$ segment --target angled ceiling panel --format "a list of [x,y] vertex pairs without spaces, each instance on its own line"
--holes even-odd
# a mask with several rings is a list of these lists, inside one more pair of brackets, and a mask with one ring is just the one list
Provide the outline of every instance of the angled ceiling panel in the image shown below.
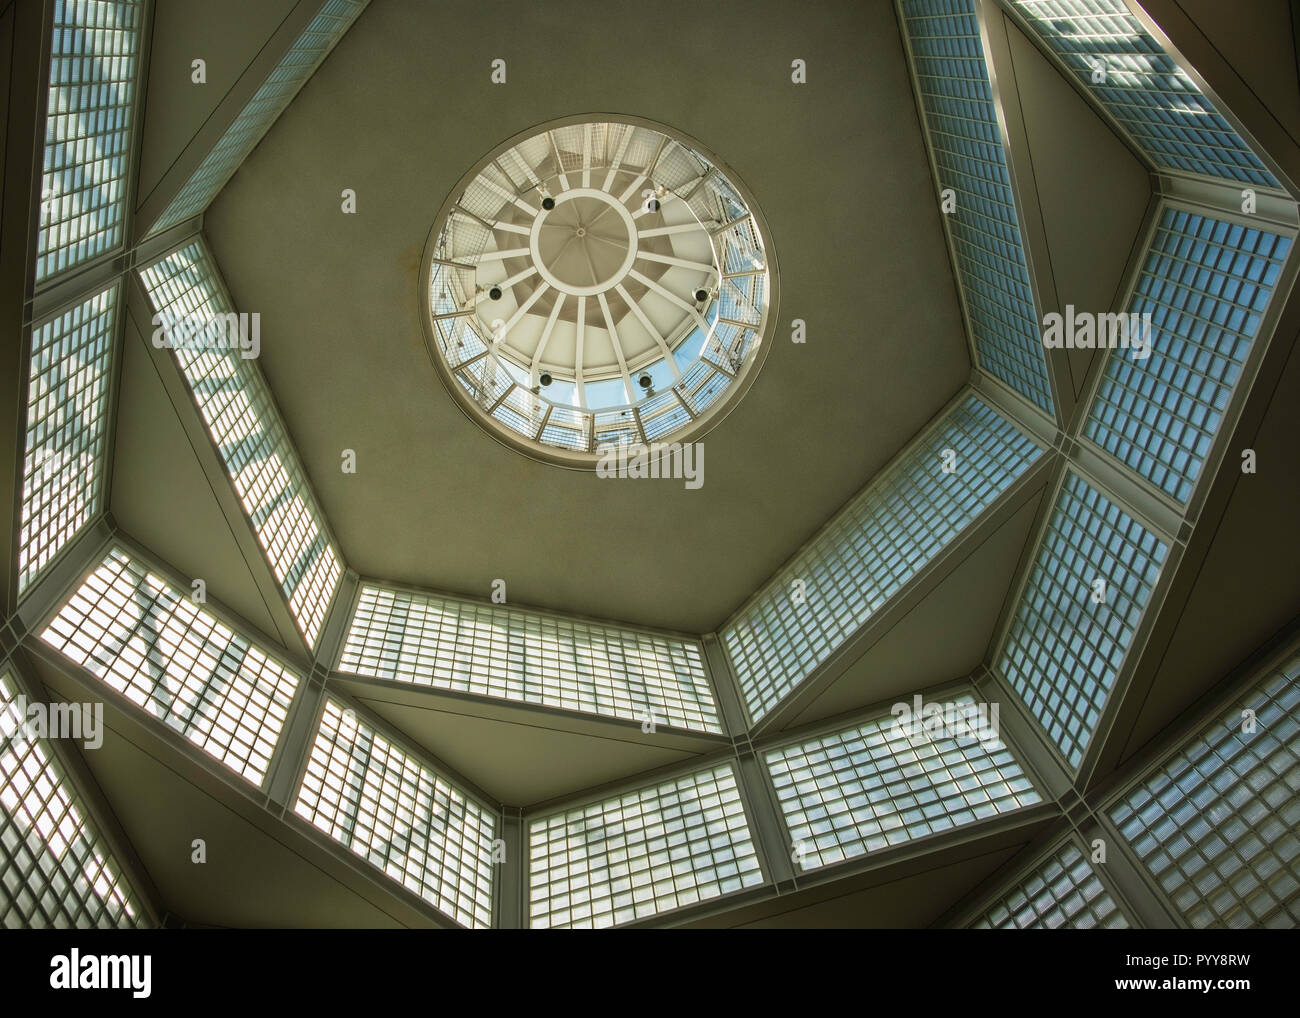
[[[1140,241],[1139,233],[1151,194],[1148,170],[1028,38],[1008,19],[1007,27],[1017,87],[1014,98],[1023,114],[1059,305],[1096,313],[1116,308],[1124,269],[1133,247]],[[1081,393],[1096,350],[1070,349],[1067,353],[1076,397]]]
[[[178,570],[206,582],[209,593],[261,631],[290,646],[295,638],[292,628],[284,630],[272,616],[245,561],[144,345],[149,341],[128,321],[125,345],[115,447],[113,486],[109,506],[119,527]],[[283,626],[293,626],[284,611]]]
[[[216,110],[217,106],[298,0],[224,0],[219,5],[202,0],[164,0],[156,5],[151,39],[137,206],[143,203],[187,145]],[[192,61],[205,60],[206,83],[194,83]]]
[[[724,9],[673,0],[656,15],[666,23],[691,23],[679,60],[707,77],[720,73],[711,41],[723,36],[771,72],[699,102],[698,81],[664,79],[661,61],[621,54],[608,38],[641,31],[633,11],[568,2],[514,10],[505,22],[481,4],[455,0],[449,4],[373,4],[350,30],[207,211],[204,229],[238,307],[263,314],[262,364],[348,561],[360,574],[482,598],[501,577],[513,602],[689,632],[710,632],[936,413],[968,378],[969,361],[921,137],[913,106],[894,13],[887,4],[833,4],[814,23],[788,4],[768,0],[740,20]],[[430,363],[420,325],[418,267],[438,207],[480,158],[510,137],[559,115],[608,108],[663,122],[707,144],[755,196],[773,234],[783,304],[766,363],[743,401],[705,438],[704,487],[690,492],[679,483],[611,481],[530,461],[492,441],[449,398]],[[512,54],[505,87],[491,86],[488,50],[451,46],[435,62],[405,39],[439,38],[449,23]],[[828,77],[800,89],[789,82],[792,50]],[[559,74],[537,54],[561,52],[582,74]],[[342,189],[356,190],[357,214],[340,212]],[[339,471],[343,449],[357,451],[357,474]],[[807,321],[807,343],[790,342],[793,318]],[[816,153],[816,158],[772,158],[773,153]]]

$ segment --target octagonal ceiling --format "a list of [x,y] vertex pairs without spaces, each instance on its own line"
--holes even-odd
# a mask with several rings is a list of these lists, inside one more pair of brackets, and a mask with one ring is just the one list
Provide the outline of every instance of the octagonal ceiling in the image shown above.
[[[963,319],[893,4],[825,4],[815,18],[786,4],[656,6],[657,23],[692,26],[673,38],[671,73],[642,8],[622,5],[451,3],[375,0],[341,40],[206,211],[202,228],[238,309],[261,314],[261,365],[348,566],[365,575],[484,599],[499,578],[517,603],[693,633],[711,633],[953,398],[972,373]],[[604,113],[648,118],[700,139],[745,183],[765,214],[781,295],[767,361],[751,391],[709,435],[703,488],[665,480],[619,483],[531,460],[495,442],[457,408],[432,369],[421,332],[420,261],[435,214],[466,171],[507,138],[561,116]],[[121,813],[173,908],[202,922],[266,924],[300,892],[325,901],[302,921],[327,924],[331,907],[365,925],[419,924],[427,918],[353,878],[303,862],[300,844],[207,792],[195,795],[151,751],[133,719],[111,712],[110,752],[90,762],[96,781],[116,800],[136,779],[167,793]],[[187,413],[146,352],[147,330],[138,308],[126,325],[110,505],[116,524],[180,574],[205,577],[215,600],[274,643],[298,650],[296,623],[231,525],[231,493],[217,490]],[[1012,19],[1005,19],[1007,88],[1016,100],[1057,303],[1100,308],[1118,299],[1149,208],[1151,180],[1142,164]],[[1136,697],[1092,782],[1139,752],[1229,669],[1294,617],[1300,595],[1287,553],[1239,569],[1254,541],[1284,534],[1297,499],[1294,481],[1273,472],[1252,487],[1219,483],[1221,524],[1201,541],[1207,579],[1188,576],[1171,601]],[[941,573],[911,591],[906,605],[776,721],[776,728],[812,725],[979,669],[1048,509],[1046,475],[1023,487]],[[711,753],[711,744],[479,710],[342,678],[341,687],[500,805],[532,807]],[[283,29],[294,3],[232,2],[246,17],[213,20],[207,4],[159,4],[150,57],[137,201],[142,207]],[[930,923],[1040,831],[1032,825],[936,862],[937,897],[917,901],[908,889],[929,878],[917,862],[893,889],[866,879],[748,908],[703,924],[793,924]],[[256,889],[233,901],[186,885],[176,860],[155,846],[183,836],[174,816],[192,806],[229,831],[240,851],[291,871],[295,888],[270,906]],[[1288,333],[1277,339],[1277,395],[1256,401],[1242,433],[1267,454],[1283,457],[1299,376]],[[1077,399],[1095,370],[1093,350],[1064,354],[1064,390]],[[1248,72],[1262,92],[1284,95],[1292,69],[1274,61]],[[178,88],[193,53],[211,53],[209,89]],[[49,690],[85,695],[51,657],[37,668]],[[808,84],[792,88],[787,69],[795,56],[808,62]],[[1296,110],[1281,104],[1285,132],[1298,137]],[[807,343],[790,342],[791,320],[806,321]],[[506,60],[507,83],[491,82],[494,59]],[[340,209],[344,188],[356,193],[356,215]],[[344,449],[356,452],[356,473],[339,469]],[[469,44],[441,45],[450,23]],[[744,59],[719,59],[718,39]],[[1214,30],[1232,50],[1231,24]]]
[[[693,26],[671,49],[680,72],[667,74],[660,44],[611,46],[608,39],[645,37],[643,10],[582,4],[512,5],[409,3],[372,4],[237,173],[206,215],[206,233],[238,307],[261,311],[264,341],[261,362],[349,564],[360,573],[477,596],[503,577],[510,601],[692,632],[710,632],[943,406],[967,378],[970,364],[896,22],[888,4],[834,5],[814,22],[792,6],[772,1],[739,17],[725,6],[682,3],[656,8],[662,23]],[[528,461],[486,437],[449,399],[428,361],[420,325],[419,262],[436,212],[464,174],[504,140],[551,119],[606,110],[662,122],[704,142],[750,188],[769,223],[782,296],[767,362],[747,396],[706,439],[705,484],[690,492],[679,482],[616,483]],[[476,45],[440,48],[433,66],[428,44],[450,25]],[[808,86],[792,88],[787,70],[796,55],[811,62]],[[497,56],[507,59],[507,84],[492,85],[489,65]],[[357,450],[357,474],[340,472],[341,450]],[[340,191],[357,192],[357,215],[341,214]],[[807,321],[808,342],[790,342],[792,318]],[[719,37],[746,60],[717,59]]]

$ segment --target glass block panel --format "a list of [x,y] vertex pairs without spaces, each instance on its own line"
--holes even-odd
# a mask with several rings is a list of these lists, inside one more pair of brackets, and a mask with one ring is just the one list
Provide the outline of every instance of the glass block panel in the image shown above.
[[722,732],[705,669],[699,640],[623,629],[615,626],[439,596],[363,585],[338,667],[343,672],[566,709],[707,732]]
[[157,233],[205,210],[366,6],[370,0],[326,0],[321,9],[190,177],[150,229],[149,234]]
[[1069,473],[1064,482],[999,658],[999,669],[1073,768],[1078,766],[1109,696],[1167,555],[1167,545],[1076,474]]
[[974,395],[970,394],[847,505],[724,626],[721,635],[753,721],[762,718],[991,505],[1041,454],[1036,444]]
[[839,863],[871,852],[970,824],[1040,802],[1041,798],[986,716],[983,727],[973,718],[980,705],[972,694],[964,691],[946,699],[954,718],[967,711],[968,723],[945,724],[937,730],[911,729],[893,714],[860,725],[766,752],[765,758],[792,843],[795,862],[805,871]]
[[1011,886],[975,920],[970,924],[970,928],[987,929],[1095,929],[1129,928],[1128,921],[1078,846],[1072,841],[1064,844]]
[[[1075,72],[1088,92],[1124,127],[1137,146],[1157,167],[1275,188],[1281,186],[1247,144],[1217,111],[1195,83],[1162,48],[1131,13],[1123,0],[1012,0],[1033,31]],[[1104,81],[1093,81],[1104,71]]]
[[1291,245],[1290,239],[1270,232],[1166,207],[1151,243],[1128,310],[1135,315],[1151,315],[1150,356],[1139,358],[1131,351],[1114,350],[1107,359],[1105,373],[1083,435],[1184,504],[1191,495],[1255,337]]
[[297,814],[465,927],[485,928],[491,925],[496,818],[491,812],[422,760],[403,749],[336,701],[327,699],[295,807]]
[[99,509],[101,504],[112,346],[116,323],[119,289],[116,282],[88,300],[33,327],[28,387],[21,526],[19,541],[19,592],[23,592],[32,580]]
[[925,129],[938,171],[939,186],[956,191],[956,212],[947,216],[959,279],[967,307],[979,365],[1049,414],[1054,412],[1046,361],[995,105],[973,0],[903,0],[902,11],[923,109]]
[[[245,353],[254,352],[252,345],[232,342],[236,316],[218,284],[213,266],[197,240],[141,270],[140,277],[156,310],[154,342],[168,341],[245,510],[307,644],[314,646],[342,572],[341,560],[325,529],[324,519],[262,373]],[[240,320],[240,338],[257,327]]]
[[298,684],[298,677],[195,603],[187,590],[178,589],[124,549],[113,548],[55,615],[41,635],[42,640],[137,705],[170,726],[209,755],[255,785],[261,786]]
[[53,26],[36,271],[38,282],[122,245],[140,35],[143,18],[140,0],[54,0]]
[[603,928],[649,917],[761,884],[763,878],[732,765],[728,763],[532,821],[530,828],[529,923],[531,927]]
[[[1109,816],[1169,899],[1193,928],[1295,928],[1300,925],[1300,656],[1265,677],[1234,705],[1202,728],[1109,809]],[[1253,732],[1247,729],[1246,709],[1254,712]]]
[[32,737],[24,724],[27,705],[11,675],[0,673],[0,929],[58,928],[132,928],[150,925],[131,889],[96,828],[82,808],[60,762],[45,739]]

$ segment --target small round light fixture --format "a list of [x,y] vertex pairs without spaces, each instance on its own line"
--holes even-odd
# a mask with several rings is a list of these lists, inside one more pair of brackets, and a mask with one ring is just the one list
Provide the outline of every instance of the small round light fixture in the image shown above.
[[708,299],[708,291],[702,288],[695,291],[695,297],[696,301],[702,303]]
[[539,383],[541,387],[549,387],[553,381],[553,376],[548,372],[544,371],[539,374]]
[[501,288],[497,286],[492,286],[487,293],[492,301],[499,301],[504,293]]
[[544,210],[551,211],[555,208],[555,199],[548,195],[542,199],[541,205]]

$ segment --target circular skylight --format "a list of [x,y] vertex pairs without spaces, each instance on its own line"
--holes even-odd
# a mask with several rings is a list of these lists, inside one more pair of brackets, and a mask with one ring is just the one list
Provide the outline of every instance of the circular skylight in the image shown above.
[[773,281],[763,227],[755,209],[714,158],[670,129],[642,121],[614,121],[603,117],[558,123],[514,138],[464,178],[438,215],[426,254],[429,347],[440,374],[462,407],[494,434],[530,454],[569,465],[594,465],[605,447],[696,439],[743,394],[761,361]]

